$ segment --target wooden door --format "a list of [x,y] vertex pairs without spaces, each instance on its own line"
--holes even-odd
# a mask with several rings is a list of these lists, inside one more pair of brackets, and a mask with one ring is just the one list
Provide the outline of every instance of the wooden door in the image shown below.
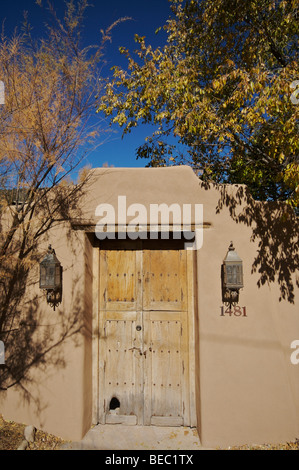
[[103,373],[103,379],[100,394],[103,394],[102,422],[111,423],[137,424],[143,412],[143,379],[142,362],[139,357],[142,350],[142,329],[138,332],[138,327],[142,320],[141,308],[142,304],[140,285],[140,262],[141,250],[132,249],[131,243],[124,241],[107,246],[105,250],[100,250],[100,369]]
[[145,381],[144,396],[144,423],[148,425],[163,425],[168,426],[183,425],[187,418],[184,408],[187,403],[188,358],[187,353],[187,277],[186,273],[187,265],[186,253],[179,242],[164,240],[159,242],[158,246],[149,241],[143,244],[143,310],[145,329],[145,350],[147,354],[147,361],[144,376]]
[[172,426],[189,424],[188,375],[188,316],[187,257],[182,245],[168,240],[161,241],[117,242],[103,245],[100,251],[100,343],[101,367],[100,404],[102,423],[117,423]]

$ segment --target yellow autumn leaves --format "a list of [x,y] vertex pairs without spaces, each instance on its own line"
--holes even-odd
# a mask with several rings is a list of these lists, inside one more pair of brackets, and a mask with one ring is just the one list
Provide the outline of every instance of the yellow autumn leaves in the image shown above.
[[[128,59],[128,69],[115,68],[113,76],[107,85],[99,109],[111,117],[112,123],[120,125],[126,133],[139,124],[154,123],[156,128],[147,146],[142,146],[136,153],[147,158],[152,155],[152,164],[159,164],[158,155],[161,151],[161,164],[165,166],[165,146],[157,145],[157,138],[175,136],[185,149],[184,161],[199,169],[202,177],[212,178],[216,181],[246,183],[258,199],[270,199],[285,200],[294,206],[298,205],[298,107],[291,102],[291,83],[298,78],[298,25],[296,21],[297,2],[264,0],[248,2],[241,0],[205,0],[201,1],[171,0],[172,15],[164,28],[167,34],[167,43],[156,50],[146,45],[144,37],[135,36],[140,49],[136,50],[136,58],[126,50],[120,50]],[[181,161],[175,148],[170,153],[169,163]]]

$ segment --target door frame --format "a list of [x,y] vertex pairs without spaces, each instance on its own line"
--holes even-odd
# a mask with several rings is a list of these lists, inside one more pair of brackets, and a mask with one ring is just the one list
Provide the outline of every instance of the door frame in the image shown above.
[[[197,295],[197,261],[196,250],[191,249],[187,249],[186,257],[187,261],[187,284],[188,306],[187,323],[188,345],[188,362],[189,368],[188,372],[189,378],[188,377],[189,391],[186,395],[187,401],[184,405],[189,407],[189,413],[190,419],[188,427],[197,427],[196,385],[197,374],[196,369],[198,362],[196,356],[198,349],[196,345],[196,326],[198,329],[198,323],[196,319]],[[95,425],[101,423],[103,419],[104,410],[100,410],[100,395],[104,382],[104,366],[102,358],[100,356],[100,311],[99,304],[100,282],[100,253],[99,253],[101,242],[97,239],[93,246],[92,261],[93,280],[92,285],[92,423]],[[138,240],[136,240],[136,247],[138,244]],[[169,242],[171,248],[171,239]]]

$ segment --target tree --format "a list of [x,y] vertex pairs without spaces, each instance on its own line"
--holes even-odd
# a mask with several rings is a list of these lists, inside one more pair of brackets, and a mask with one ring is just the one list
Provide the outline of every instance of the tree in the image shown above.
[[[42,39],[33,39],[29,22],[25,19],[23,32],[10,38],[2,34],[0,45],[0,79],[5,85],[5,104],[0,106],[0,339],[5,343],[6,359],[6,368],[1,371],[0,387],[6,388],[26,382],[31,368],[44,360],[49,348],[49,331],[45,330],[44,338],[34,339],[38,323],[37,313],[38,299],[34,299],[36,310],[32,307],[25,316],[20,306],[28,281],[30,270],[41,258],[38,247],[40,241],[55,224],[69,220],[78,212],[78,203],[88,179],[81,177],[77,184],[71,182],[69,177],[82,161],[87,149],[93,144],[101,129],[100,125],[94,126],[88,122],[96,109],[98,102],[96,97],[100,92],[99,71],[103,61],[104,43],[109,38],[113,25],[103,34],[103,42],[96,47],[83,47],[81,35],[84,16],[88,4],[87,0],[75,2],[67,1],[64,19],[59,19],[49,3],[49,21]],[[60,341],[79,331],[78,317],[74,314],[68,325],[63,325]]]
[[[227,183],[246,183],[256,199],[286,201],[293,206],[298,206],[299,199],[298,126],[298,106],[291,99],[298,74],[298,0],[170,0],[173,14],[166,24],[167,42],[164,47],[155,49],[146,45],[145,38],[136,36],[136,41],[139,45],[135,57],[122,47],[121,53],[127,55],[128,69],[114,68],[113,79],[107,84],[99,110],[111,117],[111,122],[123,127],[125,135],[140,123],[155,125],[155,131],[137,151],[137,157],[149,158],[151,166],[187,163],[197,170],[203,180]],[[179,145],[173,144],[173,136]]]

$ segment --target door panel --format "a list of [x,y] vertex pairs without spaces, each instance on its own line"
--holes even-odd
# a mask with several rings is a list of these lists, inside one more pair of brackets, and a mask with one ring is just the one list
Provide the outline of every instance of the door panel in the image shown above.
[[141,343],[136,336],[136,331],[137,315],[135,319],[125,320],[106,319],[105,324],[106,352],[105,369],[105,381],[104,385],[105,393],[105,405],[106,423],[112,423],[137,424],[138,418],[143,409],[142,376],[140,366],[139,347]]
[[120,311],[137,310],[140,306],[140,292],[137,288],[138,284],[138,277],[140,273],[137,268],[138,257],[135,251],[127,249],[129,245],[125,241],[121,244],[119,244],[113,249],[100,250],[100,264],[101,268],[100,285],[100,310],[106,311],[110,310],[114,311],[116,310]]
[[185,390],[184,383],[184,350],[183,346],[184,338],[183,333],[184,319],[184,315],[179,316],[176,312],[152,312],[144,315],[148,318],[147,325],[147,335],[148,351],[146,355],[147,364],[147,368],[145,372],[145,386],[144,393],[147,404],[145,411],[145,424],[169,426],[184,425],[184,398],[183,394]]
[[146,249],[143,253],[143,274],[144,278],[143,295],[143,310],[168,310],[179,311],[186,310],[187,303],[186,274],[186,252],[181,250],[161,250],[163,249],[154,250]]
[[[106,243],[100,251],[100,357],[100,370],[101,383],[100,388],[102,408],[102,423],[117,423],[172,426],[187,425],[189,421],[188,394],[187,282],[186,253],[183,249],[169,249],[169,245],[161,246],[161,240],[159,246],[140,241],[136,242]],[[110,403],[120,403],[116,408]]]

